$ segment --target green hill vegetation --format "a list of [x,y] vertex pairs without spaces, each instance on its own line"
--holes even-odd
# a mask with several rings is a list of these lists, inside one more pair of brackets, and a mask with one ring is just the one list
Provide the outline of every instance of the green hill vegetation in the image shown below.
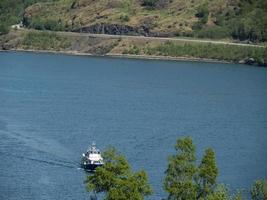
[[[241,200],[246,198],[242,196],[242,192],[232,193],[222,184],[217,181],[218,174],[219,174],[216,162],[215,151],[211,148],[207,148],[200,162],[198,164],[196,157],[196,148],[191,138],[187,137],[178,139],[175,146],[176,154],[170,156],[168,160],[168,164],[163,185],[163,187],[167,193],[167,200]],[[86,187],[89,192],[94,192],[90,199],[97,199],[97,194],[102,193],[105,200],[144,200],[145,197],[152,194],[152,189],[149,184],[146,172],[143,170],[137,172],[133,172],[128,162],[124,156],[116,151],[115,148],[110,148],[104,152],[105,165],[96,169],[95,173],[87,176]],[[257,180],[253,185],[250,192],[252,200],[267,200],[267,180]]]
[[[184,56],[198,58],[205,58],[217,60],[222,60],[232,62],[237,62],[251,58],[253,58],[254,62],[260,65],[266,65],[267,61],[267,48],[252,47],[242,46],[238,46],[223,44],[199,43],[191,43],[171,42],[169,41],[162,44],[157,45],[153,46],[147,45],[148,46],[138,48],[139,51],[143,51],[147,55],[171,56],[174,57],[182,57]],[[135,54],[135,52],[129,51],[125,51],[129,54]]]
[[18,23],[21,19],[27,27],[42,30],[52,30],[57,31],[61,30],[68,31],[77,31],[98,33],[121,34],[174,37],[175,36],[188,36],[206,38],[227,38],[257,42],[267,42],[267,0],[0,0],[0,20],[1,18],[0,32],[5,33],[8,25]]

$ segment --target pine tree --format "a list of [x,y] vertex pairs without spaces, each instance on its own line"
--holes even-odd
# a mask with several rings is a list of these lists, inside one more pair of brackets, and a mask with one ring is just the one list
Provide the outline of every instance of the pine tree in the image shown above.
[[166,177],[164,183],[164,189],[169,193],[168,200],[195,200],[197,196],[197,186],[194,180],[197,169],[196,167],[195,146],[194,146],[191,138],[187,137],[180,139],[178,139],[175,147],[177,154],[170,157],[168,167],[166,171]]
[[251,194],[252,200],[267,200],[267,180],[257,180],[252,187],[251,192]]
[[205,153],[202,159],[201,163],[199,167],[199,191],[198,198],[206,198],[207,196],[208,195],[212,193],[216,185],[216,181],[218,174],[218,169],[216,164],[215,155],[213,149],[209,148],[205,151]]

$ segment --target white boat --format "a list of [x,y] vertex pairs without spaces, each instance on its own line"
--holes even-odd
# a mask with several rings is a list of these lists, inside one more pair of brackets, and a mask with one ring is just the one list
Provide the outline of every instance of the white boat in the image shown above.
[[92,144],[85,153],[82,154],[82,158],[81,167],[88,171],[93,171],[98,167],[103,165],[104,164],[103,159],[101,155],[101,153],[99,149],[97,149],[95,143],[93,142]]

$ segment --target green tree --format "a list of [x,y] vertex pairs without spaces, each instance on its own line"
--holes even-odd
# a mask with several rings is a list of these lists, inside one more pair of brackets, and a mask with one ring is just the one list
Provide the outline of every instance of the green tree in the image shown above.
[[9,31],[9,29],[7,25],[5,24],[0,24],[0,35],[7,34]]
[[195,177],[197,170],[196,166],[195,147],[193,144],[192,139],[187,137],[177,140],[175,147],[177,154],[169,157],[168,167],[166,171],[166,177],[164,183],[164,188],[169,194],[168,199],[173,200],[195,200],[197,196],[197,186],[195,181]]
[[92,191],[98,193],[106,193],[105,200],[143,200],[145,196],[151,195],[152,190],[148,182],[148,178],[146,172],[142,170],[134,173],[131,168],[125,157],[117,152],[114,148],[110,148],[102,154],[105,162],[105,164],[101,167],[97,168],[94,174],[88,176],[86,182],[86,186],[88,191]]
[[267,180],[257,180],[252,187],[251,192],[251,194],[252,200],[267,200]]
[[226,187],[222,184],[218,184],[220,185],[217,185],[213,192],[213,193],[208,194],[207,197],[203,198],[200,199],[211,200],[240,200],[245,199],[242,197],[242,193],[241,191],[237,191],[237,193],[230,195],[227,187]]
[[209,148],[205,151],[205,154],[202,159],[201,163],[199,167],[199,193],[198,198],[203,197],[201,198],[206,198],[206,196],[212,193],[216,185],[216,181],[218,174],[218,169],[216,164],[215,155],[213,149]]
[[209,12],[209,10],[207,4],[203,4],[205,5],[201,5],[197,10],[196,17],[198,17],[200,20],[202,24],[206,24],[208,20]]
[[208,194],[206,199],[209,200],[230,200],[230,199],[227,188],[223,185],[218,185],[215,189],[213,193]]

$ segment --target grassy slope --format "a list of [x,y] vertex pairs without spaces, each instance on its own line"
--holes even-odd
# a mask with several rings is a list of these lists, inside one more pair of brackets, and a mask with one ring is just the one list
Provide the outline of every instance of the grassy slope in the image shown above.
[[[98,23],[126,25],[134,27],[140,27],[144,26],[149,28],[151,33],[164,36],[187,36],[211,38],[232,38],[243,40],[249,40],[255,42],[267,42],[267,0],[168,0],[0,0],[0,34],[6,32],[7,26],[17,23],[24,17],[24,23],[30,28],[34,28],[44,30],[65,30],[70,31],[78,28],[92,25]],[[156,1],[154,7],[142,5],[144,1]]]
[[[49,26],[41,28],[40,24],[60,24],[60,27],[56,27],[55,30],[72,30],[80,27],[92,25],[96,23],[123,24],[135,27],[145,26],[150,28],[151,32],[172,36],[193,36],[211,38],[226,38],[233,37],[244,40],[259,41],[267,41],[267,5],[266,0],[170,0],[154,0],[163,3],[152,7],[143,6],[142,3],[145,0],[59,0],[55,2],[34,4],[26,9],[27,26],[42,29],[50,29]],[[205,11],[204,16],[198,15],[201,11],[201,7]]]
[[[190,1],[186,0],[174,0],[162,8],[150,9],[141,5],[140,1],[136,0],[68,0],[70,1],[61,0],[58,2],[47,4],[37,4],[30,7],[26,10],[26,16],[32,19],[35,17],[43,19],[61,21],[67,28],[72,29],[76,27],[90,25],[96,23],[101,23],[101,22],[125,24],[132,26],[139,26],[146,23],[153,27],[153,30],[165,32],[190,32],[193,25],[198,19],[195,16],[198,7],[206,3],[207,0],[194,0]],[[218,10],[223,9],[230,5],[231,0],[218,0],[210,2],[209,6],[212,12],[218,12]],[[129,20],[125,20],[122,16],[128,15]]]

